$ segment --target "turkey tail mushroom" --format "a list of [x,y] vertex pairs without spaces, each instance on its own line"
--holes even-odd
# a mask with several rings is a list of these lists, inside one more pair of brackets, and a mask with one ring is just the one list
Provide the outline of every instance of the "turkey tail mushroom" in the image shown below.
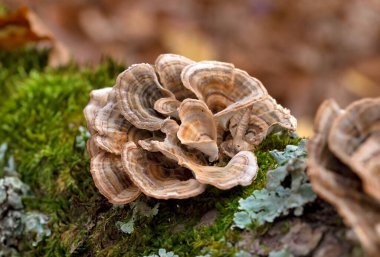
[[181,78],[181,73],[184,68],[189,65],[195,63],[195,62],[183,56],[172,54],[162,54],[156,59],[155,66],[157,72],[160,80],[164,88],[165,88],[172,92],[179,101],[183,101],[184,99],[191,98],[196,98],[193,92],[188,89],[184,87]]
[[178,109],[181,103],[177,100],[172,98],[160,98],[162,99],[158,99],[154,104],[154,109],[158,112],[166,116],[170,116],[178,119]]
[[118,103],[122,113],[128,121],[138,128],[152,131],[159,130],[165,119],[161,117],[154,109],[154,105],[157,100],[161,98],[171,97],[174,98],[174,95],[169,91],[163,88],[159,83],[153,66],[149,64],[137,64],[132,66],[118,76],[116,84],[116,88]]
[[347,107],[346,111],[340,114],[335,120],[331,129],[335,133],[330,133],[328,138],[331,151],[340,159],[354,169],[357,174],[363,181],[364,190],[370,195],[375,198],[380,202],[380,169],[379,165],[373,165],[380,160],[380,98],[374,99],[365,99],[358,101]]
[[178,124],[176,128],[173,123],[168,122],[165,124],[170,125],[171,131],[167,135],[164,141],[150,140],[143,140],[138,143],[145,149],[152,152],[160,152],[170,159],[176,161],[179,165],[187,168],[191,170],[198,181],[204,184],[209,184],[221,189],[229,189],[235,186],[240,185],[245,186],[249,185],[256,176],[258,169],[256,157],[252,152],[246,151],[242,151],[233,157],[225,167],[207,166],[204,160],[198,158],[198,156],[187,151],[179,144],[177,139],[173,136],[178,129]]
[[87,142],[86,145],[87,151],[91,157],[95,156],[100,150],[97,144],[95,139],[97,132],[95,125],[95,119],[98,112],[100,110],[107,104],[107,100],[112,90],[111,86],[106,88],[93,90],[90,94],[90,100],[86,107],[85,107],[83,111],[87,124],[87,128],[92,136]]
[[[134,200],[141,192],[149,196],[161,199],[181,199],[199,195],[205,190],[206,184],[225,190],[238,185],[248,186],[256,176],[258,169],[256,157],[252,151],[269,133],[280,130],[295,130],[296,122],[287,109],[279,105],[268,94],[261,82],[229,63],[210,61],[195,62],[183,56],[172,54],[162,54],[156,60],[155,65],[142,63],[131,66],[118,76],[114,87],[92,91],[90,100],[84,111],[91,138],[87,141],[87,148],[91,158],[91,173],[98,189],[111,203],[127,203]],[[225,167],[225,155],[232,157]],[[378,163],[374,162],[367,167],[378,168]]]
[[227,140],[221,144],[222,151],[227,155],[231,157],[240,151],[245,150],[253,150],[255,146],[260,144],[269,134],[282,131],[296,131],[297,122],[295,118],[291,115],[289,110],[276,103],[276,100],[269,96],[268,96],[252,104],[252,107],[239,111],[232,115],[229,122],[229,128],[232,138],[231,140]]
[[204,192],[205,186],[193,178],[190,171],[173,164],[169,160],[158,162],[156,158],[162,158],[153,154],[146,151],[132,142],[130,142],[125,145],[122,155],[123,164],[125,169],[135,183],[146,195],[159,199],[168,199],[172,198],[179,199],[189,198],[200,194]]
[[140,189],[133,184],[124,169],[122,165],[121,158],[119,156],[104,152],[102,152],[97,155],[91,160],[91,173],[96,186],[101,194],[105,196],[111,203],[116,204],[126,204],[135,200],[140,194]]
[[201,62],[189,65],[184,68],[181,75],[184,86],[194,92],[198,99],[204,101],[223,127],[226,127],[230,116],[231,116],[237,111],[252,105],[256,101],[268,95],[267,91],[260,81],[250,76],[244,71],[235,68],[233,64],[213,61],[203,61]]
[[197,165],[191,162],[183,164],[194,172],[196,179],[202,183],[209,184],[214,186],[220,189],[226,190],[238,185],[247,186],[251,184],[256,177],[258,170],[257,160],[255,155],[249,151],[241,151],[233,157],[225,167],[206,166]]
[[121,113],[117,105],[114,89],[109,95],[109,99],[106,105],[101,108],[97,113],[95,117],[94,123],[94,127],[97,133],[94,137],[95,143],[99,146],[104,150],[108,152],[120,155],[123,144],[127,142],[127,130],[133,125],[127,121]]
[[99,89],[91,91],[90,96],[90,100],[86,107],[83,110],[85,118],[87,123],[87,127],[90,133],[92,134],[96,133],[96,131],[94,127],[95,119],[97,112],[107,103],[108,97],[112,90],[112,89],[113,88],[109,87],[107,88]]
[[379,178],[378,154],[379,144],[379,128],[380,98],[366,99],[355,102],[343,110],[332,100],[325,101],[318,110],[315,120],[314,128],[315,134],[308,144],[308,170],[313,188],[316,193],[334,206],[348,225],[352,227],[364,247],[370,256],[376,257],[380,255],[380,205],[378,188]]
[[179,117],[181,121],[177,135],[182,144],[192,147],[199,150],[209,156],[209,160],[212,162],[218,159],[217,132],[216,125],[211,112],[208,108],[206,104],[198,100],[192,99],[187,99],[182,102],[179,108]]
[[135,127],[128,121],[125,118],[121,113],[119,108],[117,104],[115,92],[113,90],[109,96],[108,103],[102,108],[98,111],[95,118],[94,127],[97,132],[93,137],[97,145],[104,150],[110,153],[120,155],[122,151],[123,146],[129,141],[137,142],[142,139],[148,138],[152,136],[152,134],[150,131],[139,129]]

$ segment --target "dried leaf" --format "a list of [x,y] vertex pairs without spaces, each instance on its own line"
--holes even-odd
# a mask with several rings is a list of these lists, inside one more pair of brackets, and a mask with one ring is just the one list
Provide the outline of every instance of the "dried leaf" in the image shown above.
[[67,64],[70,60],[70,56],[69,52],[63,44],[57,41],[53,35],[35,13],[26,7],[22,7],[14,12],[0,17],[0,49],[11,50],[19,48],[32,43],[40,43],[42,42],[47,43],[51,46],[51,50],[49,58],[49,65],[55,67]]

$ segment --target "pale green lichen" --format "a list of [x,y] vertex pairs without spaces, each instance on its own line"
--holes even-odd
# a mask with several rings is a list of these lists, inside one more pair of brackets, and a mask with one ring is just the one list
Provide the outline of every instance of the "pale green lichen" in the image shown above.
[[83,126],[79,126],[78,131],[78,133],[75,139],[75,145],[78,149],[85,150],[86,146],[86,141],[90,138],[90,134],[88,130]]
[[31,243],[34,247],[46,237],[50,236],[50,230],[47,226],[48,219],[46,215],[36,212],[25,212],[21,198],[30,194],[29,187],[25,184],[17,177],[5,177],[0,179],[0,245],[3,250],[3,256],[10,256],[10,253],[16,251],[13,247],[18,245],[23,238],[27,238],[27,243]]
[[50,236],[51,235],[51,231],[47,226],[49,220],[48,216],[41,213],[35,212],[27,212],[23,217],[24,230],[24,234],[32,244],[33,246],[37,246],[43,239]]
[[[16,166],[12,155],[8,160],[8,165],[3,168],[7,172],[3,172],[8,175],[0,179],[0,256],[17,256],[18,251],[17,246],[22,240],[26,238],[26,243],[35,246],[45,238],[45,237],[50,235],[50,230],[47,226],[48,217],[47,216],[37,212],[25,212],[22,198],[26,196],[30,196],[30,188],[17,177],[19,174],[15,171]],[[6,144],[2,144],[1,148],[0,159],[4,159],[5,153],[7,149]],[[9,174],[16,175],[14,176],[9,176]]]
[[[288,215],[291,211],[298,216],[302,214],[304,205],[315,200],[316,196],[312,189],[305,172],[306,168],[306,152],[305,148],[306,140],[302,140],[298,146],[288,145],[283,152],[275,150],[271,152],[272,156],[276,159],[280,166],[273,170],[268,171],[267,176],[267,185],[265,189],[259,190],[255,190],[252,195],[244,199],[239,199],[239,212],[235,213],[234,218],[234,226],[238,227],[242,229],[251,227],[254,223],[261,225],[267,222],[273,222],[278,217],[282,215]],[[286,185],[286,178],[290,176],[290,185]]]
[[3,165],[4,163],[6,151],[7,151],[8,147],[7,143],[2,143],[0,146],[0,164]]
[[180,257],[177,255],[173,253],[175,252],[167,252],[167,250],[162,248],[160,250],[159,248],[158,255],[154,254],[153,255],[145,256],[143,257]]
[[303,139],[299,142],[298,146],[294,145],[287,145],[284,151],[274,150],[270,151],[271,154],[276,160],[279,165],[282,165],[294,158],[306,158],[306,146],[307,140]]
[[152,218],[153,217],[158,214],[159,203],[158,203],[153,207],[148,206],[145,202],[140,201],[136,201],[129,204],[129,205],[132,210],[132,217],[128,220],[126,222],[122,222],[120,221],[116,222],[116,226],[123,232],[127,234],[131,234],[134,232],[135,226],[135,221],[140,217]]
[[0,146],[0,177],[7,176],[17,176],[15,159],[14,159],[13,155],[10,155],[7,160],[6,155],[8,148],[8,144],[6,143],[2,143]]

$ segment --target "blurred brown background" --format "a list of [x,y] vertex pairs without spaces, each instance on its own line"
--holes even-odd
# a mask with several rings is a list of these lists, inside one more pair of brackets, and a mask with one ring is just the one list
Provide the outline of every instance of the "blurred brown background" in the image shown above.
[[311,121],[317,107],[324,99],[333,97],[343,106],[360,97],[373,96],[380,96],[380,0],[334,0],[322,1],[300,0],[294,1],[244,0],[207,0],[191,1],[169,0],[162,1],[154,0],[67,0],[63,1],[45,0],[28,1],[16,0],[3,0],[3,4],[12,9],[16,9],[21,6],[27,6],[37,14],[42,21],[52,32],[55,38],[69,49],[76,61],[82,65],[94,65],[100,61],[103,56],[110,56],[114,59],[127,65],[142,62],[153,62],[160,53],[170,52],[184,55],[195,60],[214,59],[234,63],[236,67],[243,69],[262,81],[270,93],[282,104],[290,109],[298,119],[301,127],[300,134],[310,135]]

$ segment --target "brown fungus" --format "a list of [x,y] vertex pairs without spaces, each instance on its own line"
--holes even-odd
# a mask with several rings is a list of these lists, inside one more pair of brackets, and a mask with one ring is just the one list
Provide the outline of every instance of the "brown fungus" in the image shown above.
[[134,185],[126,173],[125,173],[120,156],[115,155],[105,152],[101,152],[91,159],[91,172],[95,183],[98,189],[111,203],[118,204],[123,204],[128,203],[136,199],[140,194],[140,189]]
[[[233,64],[213,61],[196,62],[182,56],[171,54],[163,54],[158,57],[154,65],[146,64],[135,64],[120,74],[113,88],[100,89],[92,91],[90,101],[84,111],[91,137],[86,145],[91,157],[91,172],[96,185],[101,193],[113,203],[127,203],[133,201],[140,192],[159,199],[175,198],[180,199],[196,196],[203,192],[207,184],[223,189],[228,189],[238,185],[246,186],[252,183],[258,171],[257,161],[253,150],[270,132],[281,130],[296,130],[296,122],[293,116],[270,96],[262,83],[241,70],[235,68]],[[217,167],[224,163],[219,161],[221,156],[230,156],[231,160],[223,167]]]
[[181,121],[177,134],[178,138],[181,142],[183,144],[199,150],[208,156],[210,161],[214,161],[218,159],[217,134],[217,130],[216,125],[213,119],[213,115],[205,103],[199,100],[191,99],[185,99],[181,104],[179,108],[179,117]]
[[95,128],[95,120],[97,112],[106,105],[108,97],[112,91],[111,87],[101,89],[93,90],[90,94],[90,100],[87,106],[83,110],[85,118],[87,123],[87,127],[89,131],[92,136],[87,142],[87,151],[91,157],[95,156],[99,151],[99,146],[95,142],[95,137],[97,136],[97,132]]
[[130,142],[125,145],[122,156],[124,167],[129,176],[140,189],[147,195],[159,199],[168,199],[173,198],[180,199],[187,198],[201,194],[205,189],[205,185],[200,183],[194,178],[189,170],[180,167],[170,160],[165,160],[165,157],[156,153],[149,152],[138,146],[132,142]]
[[320,107],[316,116],[314,128],[315,134],[308,144],[308,161],[310,180],[316,193],[336,207],[338,212],[342,215],[347,224],[353,228],[364,247],[368,252],[370,256],[380,256],[380,167],[379,163],[380,157],[380,98],[364,99],[353,103],[345,109],[341,109],[334,100],[327,100]]
[[165,119],[160,116],[154,109],[154,105],[157,100],[161,98],[174,97],[172,93],[161,86],[159,82],[153,66],[149,64],[137,64],[130,67],[118,76],[115,87],[117,94],[118,102],[121,112],[128,121],[138,128],[152,131],[159,130]]

